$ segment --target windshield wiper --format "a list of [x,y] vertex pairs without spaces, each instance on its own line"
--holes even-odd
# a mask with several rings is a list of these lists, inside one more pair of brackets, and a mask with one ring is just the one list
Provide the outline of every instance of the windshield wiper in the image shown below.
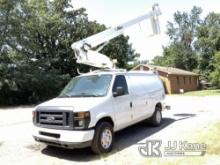
[[76,95],[72,95],[72,97],[99,97],[101,96],[97,94],[83,93],[84,92],[81,93]]
[[83,93],[82,91],[82,93],[74,95],[64,94],[60,96],[57,97],[59,98],[63,98],[76,97],[101,97],[102,95],[97,94]]
[[100,97],[100,95],[90,94],[88,95],[82,95],[82,97]]

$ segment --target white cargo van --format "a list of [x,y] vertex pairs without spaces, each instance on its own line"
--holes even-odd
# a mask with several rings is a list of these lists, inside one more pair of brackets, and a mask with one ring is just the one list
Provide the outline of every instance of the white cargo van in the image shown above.
[[36,141],[45,143],[49,145],[68,148],[79,148],[91,146],[92,150],[96,153],[102,153],[109,152],[112,148],[114,140],[114,132],[118,131],[138,122],[148,119],[153,126],[159,126],[161,122],[162,118],[163,101],[165,97],[163,85],[158,75],[152,72],[143,72],[109,71],[101,70],[81,75],[72,79],[58,97],[38,105],[33,113],[33,117],[34,129],[33,136]]

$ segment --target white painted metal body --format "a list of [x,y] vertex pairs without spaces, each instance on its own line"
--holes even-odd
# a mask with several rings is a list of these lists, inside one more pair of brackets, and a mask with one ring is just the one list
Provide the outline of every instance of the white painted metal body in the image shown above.
[[[55,98],[41,104],[36,107],[38,108],[51,110],[67,110],[75,112],[89,111],[91,116],[91,120],[89,124],[88,130],[80,130],[82,131],[74,130],[60,130],[43,128],[39,127],[35,127],[34,132],[34,137],[46,139],[48,141],[53,140],[71,143],[76,143],[88,141],[92,140],[94,135],[94,128],[99,121],[104,118],[107,117],[111,118],[114,124],[114,131],[118,131],[131,125],[143,120],[151,117],[154,113],[156,104],[160,104],[163,105],[163,101],[165,96],[163,85],[158,75],[152,72],[137,72],[133,71],[131,72],[94,72],[82,75],[81,76],[99,75],[108,74],[112,75],[111,83],[110,84],[107,95],[102,97],[91,97],[69,98],[71,97],[63,98]],[[118,97],[114,97],[112,92],[113,86],[115,79],[118,75],[123,75],[126,80],[128,88],[128,94]],[[60,138],[56,138],[44,136],[39,134],[39,132],[56,133],[61,135]],[[132,106],[130,105],[132,102]]]

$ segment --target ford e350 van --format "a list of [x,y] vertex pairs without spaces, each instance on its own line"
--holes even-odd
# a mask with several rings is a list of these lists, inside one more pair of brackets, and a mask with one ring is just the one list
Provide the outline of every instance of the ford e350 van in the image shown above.
[[79,148],[91,146],[91,147],[94,152],[99,154],[111,151],[114,140],[114,132],[118,131],[138,122],[148,119],[153,126],[159,126],[162,120],[162,116],[161,112],[163,108],[163,101],[165,97],[164,88],[162,83],[158,75],[152,72],[143,72],[133,71],[129,72],[123,71],[105,71],[96,71],[81,75],[72,79],[63,90],[58,97],[38,105],[33,113],[33,117],[34,129],[33,136],[36,141],[59,147],[70,148]]

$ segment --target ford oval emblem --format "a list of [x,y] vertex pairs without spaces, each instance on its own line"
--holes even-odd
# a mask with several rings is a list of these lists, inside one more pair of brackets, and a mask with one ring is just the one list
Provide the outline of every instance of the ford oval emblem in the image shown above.
[[55,119],[55,117],[53,116],[48,116],[47,119],[47,121],[54,121]]

